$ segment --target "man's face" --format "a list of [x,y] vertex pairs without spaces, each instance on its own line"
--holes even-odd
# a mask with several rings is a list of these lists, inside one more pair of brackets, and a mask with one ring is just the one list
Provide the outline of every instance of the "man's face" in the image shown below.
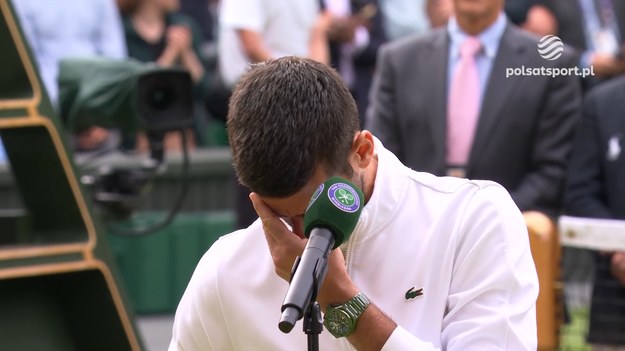
[[293,232],[301,237],[304,237],[304,224],[303,220],[305,211],[310,199],[317,188],[329,177],[322,169],[322,167],[317,167],[317,169],[311,180],[307,183],[298,192],[288,197],[282,198],[260,197],[265,203],[270,208],[280,217],[284,219],[292,228]]
[[[294,233],[303,238],[304,236],[304,216],[306,209],[313,194],[321,184],[330,177],[321,167],[317,167],[316,171],[311,180],[307,183],[298,192],[288,197],[282,198],[260,197],[269,208],[291,226]],[[344,177],[344,175],[338,175]]]
[[464,16],[470,18],[476,18],[491,17],[495,15],[500,12],[503,8],[504,0],[453,0],[454,4],[455,12],[456,16]]

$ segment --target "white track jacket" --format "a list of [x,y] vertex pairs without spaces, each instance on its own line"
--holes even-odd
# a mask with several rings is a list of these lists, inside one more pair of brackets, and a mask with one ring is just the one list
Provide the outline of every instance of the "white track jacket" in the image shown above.
[[[522,215],[505,189],[493,182],[434,176],[409,170],[376,139],[375,146],[378,157],[378,168],[373,194],[363,210],[358,225],[347,243],[347,268],[353,282],[383,311],[399,325],[384,346],[384,351],[425,350],[536,350],[537,340],[535,301],[538,293],[537,274],[530,250],[528,234]],[[307,350],[307,337],[302,330],[302,321],[287,335],[278,330],[281,306],[289,284],[276,275],[259,220],[249,227],[220,238],[201,259],[180,302],[176,313],[170,351],[240,350],[245,351]],[[354,350],[345,338],[337,339],[324,330],[320,336],[320,350]],[[423,288],[421,296],[411,298],[411,292]]]

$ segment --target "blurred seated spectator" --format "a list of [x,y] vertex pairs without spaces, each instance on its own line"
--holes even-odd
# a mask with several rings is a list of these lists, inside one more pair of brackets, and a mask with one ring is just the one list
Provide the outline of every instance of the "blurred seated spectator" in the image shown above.
[[[58,88],[57,79],[59,71],[59,63],[61,59],[71,57],[99,56],[120,59],[126,59],[126,49],[123,32],[118,12],[114,0],[98,0],[84,1],[62,0],[13,0],[13,4],[22,29],[28,41],[48,96],[54,107],[58,109]],[[97,127],[94,127],[72,140],[77,150],[92,150],[110,144],[109,140],[114,139],[116,132]]]
[[[598,86],[586,96],[583,119],[576,136],[568,169],[565,193],[565,209],[567,214],[580,217],[604,218],[625,220],[625,125],[622,114],[625,97],[625,77],[619,77]],[[625,251],[595,254],[596,257],[588,336],[588,340],[593,346],[593,350],[625,350]]]
[[588,89],[605,79],[625,73],[625,61],[623,57],[623,41],[625,37],[625,1],[619,0],[573,0],[569,1],[553,0],[542,0],[555,16],[558,24],[558,35],[564,43],[573,47],[579,51],[579,67],[592,67],[596,76],[583,80],[584,87]]
[[[178,12],[180,4],[178,0],[118,0],[121,13],[129,57],[145,62],[153,62],[162,67],[180,67],[187,70],[190,74],[194,83],[194,94],[198,107],[195,115],[196,123],[194,130],[185,131],[188,137],[188,146],[192,148],[206,144],[207,123],[201,107],[208,91],[208,76],[201,58],[201,47],[202,37],[198,26],[190,17]],[[181,146],[179,133],[168,133],[165,138],[165,150],[179,150]],[[141,135],[135,142],[132,136],[127,136],[124,145],[131,148],[136,147],[140,152],[147,149],[146,139]]]

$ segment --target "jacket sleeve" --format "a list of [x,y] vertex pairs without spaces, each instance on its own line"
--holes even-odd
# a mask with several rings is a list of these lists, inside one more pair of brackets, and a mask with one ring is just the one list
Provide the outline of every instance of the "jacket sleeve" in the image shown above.
[[[548,79],[549,85],[546,90],[547,94],[543,98],[543,103],[534,136],[534,146],[531,154],[530,169],[516,189],[511,189],[511,195],[521,210],[539,210],[554,216],[561,205],[567,164],[576,128],[581,118],[581,109],[582,99],[579,78],[573,75],[562,75]],[[558,67],[576,67],[572,55],[568,55],[568,60]]]
[[396,86],[395,81],[395,73],[392,61],[392,53],[389,49],[388,44],[380,46],[377,63],[377,68],[373,80],[369,98],[370,104],[367,112],[365,125],[384,145],[389,150],[393,153],[400,159],[405,159],[401,148],[400,137],[395,97],[398,94],[394,91]]
[[[529,239],[523,217],[508,194],[502,187],[491,182],[486,182],[461,211],[462,219],[453,238],[455,244],[454,263],[441,334],[441,345],[444,350],[536,350],[537,344],[536,311],[535,305],[538,294],[538,279],[529,244]],[[420,340],[399,326],[387,341],[383,351],[434,350],[433,346]]]
[[565,213],[575,216],[602,218],[613,218],[606,204],[604,184],[604,171],[602,165],[603,156],[600,144],[601,140],[598,124],[597,107],[598,101],[596,94],[590,93],[587,97],[584,104],[584,114],[582,122],[578,129],[571,156],[567,173],[567,178],[564,201]]
[[183,295],[176,311],[172,333],[172,337],[168,351],[199,351],[226,350],[232,348],[228,336],[227,326],[223,322],[223,312],[221,307],[218,288],[219,254],[219,239],[203,257],[197,267]]

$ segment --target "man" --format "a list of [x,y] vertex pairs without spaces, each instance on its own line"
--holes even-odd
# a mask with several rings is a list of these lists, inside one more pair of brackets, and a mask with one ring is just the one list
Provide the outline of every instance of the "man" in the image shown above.
[[[625,125],[622,114],[625,97],[625,76],[600,85],[589,93],[584,104],[584,117],[577,134],[571,156],[565,195],[565,207],[568,214],[581,217],[606,218],[625,220],[625,149]],[[595,350],[625,350],[625,272],[625,252],[603,253],[596,256],[593,293],[588,337],[588,341],[595,345]]]
[[238,179],[253,191],[250,197],[260,218],[249,227],[223,237],[211,247],[198,265],[177,310],[170,350],[303,350],[307,337],[297,328],[287,335],[278,330],[281,304],[287,290],[291,267],[304,248],[303,217],[309,200],[320,184],[330,176],[338,175],[350,180],[363,191],[365,204],[358,223],[349,240],[329,255],[328,272],[317,298],[324,314],[328,306],[345,309],[359,301],[361,309],[349,312],[349,323],[341,323],[342,331],[329,324],[320,336],[320,349],[329,350],[536,350],[535,301],[539,290],[523,218],[506,191],[494,182],[438,177],[409,170],[369,132],[359,130],[355,102],[338,74],[327,66],[308,59],[286,57],[255,66],[242,79],[233,92],[228,119],[228,130]]
[[504,0],[454,0],[455,14],[446,27],[422,36],[391,43],[381,48],[371,93],[367,127],[410,168],[440,175],[456,175],[476,179],[489,179],[500,183],[508,190],[521,210],[537,210],[555,216],[559,208],[566,163],[574,128],[579,116],[580,90],[578,78],[573,75],[548,76],[544,75],[510,76],[510,71],[545,67],[549,69],[575,67],[574,58],[565,48],[563,56],[552,61],[540,57],[537,48],[538,40],[510,24],[503,13]]

